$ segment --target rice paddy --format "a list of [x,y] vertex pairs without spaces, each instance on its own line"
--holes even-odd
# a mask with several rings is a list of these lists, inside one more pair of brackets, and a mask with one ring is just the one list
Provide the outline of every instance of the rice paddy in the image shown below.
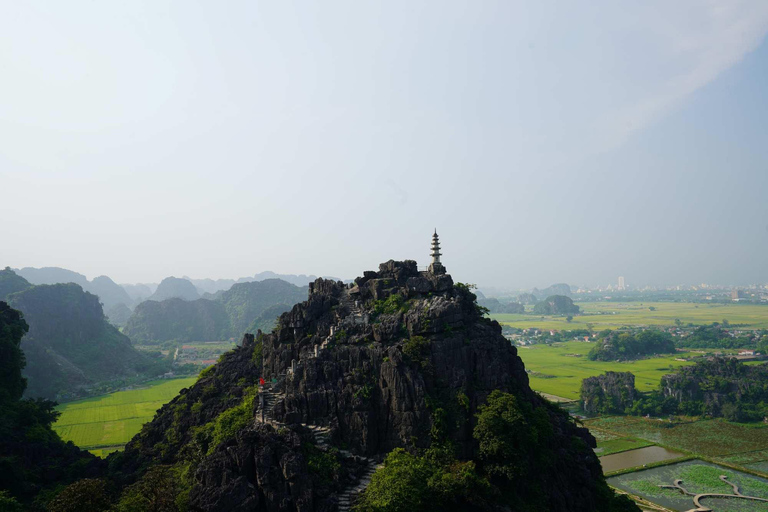
[[730,324],[737,325],[752,329],[768,328],[768,305],[754,304],[723,304],[660,302],[588,302],[578,304],[584,314],[574,316],[571,322],[567,322],[565,317],[551,316],[540,317],[529,314],[494,314],[490,316],[503,324],[522,329],[531,328],[563,330],[586,329],[588,324],[592,324],[596,330],[620,328],[626,326],[673,326],[678,319],[684,324],[692,323],[698,325],[709,324],[727,319]]
[[657,388],[662,376],[681,366],[692,364],[691,362],[675,360],[695,354],[681,353],[633,361],[617,362],[590,361],[586,356],[595,343],[574,341],[547,345],[533,345],[518,348],[518,353],[525,365],[526,369],[530,371],[529,377],[531,387],[537,391],[573,400],[578,400],[582,379],[602,374],[607,371],[632,372],[635,376],[635,384],[638,390],[647,391]]
[[57,408],[62,414],[52,428],[66,441],[71,441],[78,446],[100,456],[122,448],[132,437],[140,431],[142,425],[151,420],[158,409],[177,395],[180,390],[193,384],[197,377],[152,381],[141,388],[117,392],[106,395],[61,404]]

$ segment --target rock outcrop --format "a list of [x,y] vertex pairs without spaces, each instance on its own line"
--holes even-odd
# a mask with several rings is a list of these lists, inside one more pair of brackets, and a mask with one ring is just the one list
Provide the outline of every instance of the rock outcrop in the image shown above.
[[[308,300],[282,314],[273,333],[245,337],[242,344],[164,408],[111,464],[125,484],[141,476],[141,469],[154,464],[178,464],[189,460],[188,453],[205,453],[195,459],[194,479],[189,497],[191,510],[344,511],[369,479],[375,464],[397,447],[418,453],[431,446],[436,425],[435,412],[441,410],[446,433],[460,460],[478,460],[479,446],[472,434],[479,408],[494,389],[509,393],[549,425],[544,429],[552,435],[547,466],[527,468],[527,485],[550,510],[594,511],[611,509],[612,493],[605,484],[597,457],[588,447],[595,447],[595,439],[562,411],[530,390],[524,366],[513,346],[502,336],[499,323],[483,317],[468,286],[454,283],[451,276],[418,271],[415,261],[390,261],[350,283],[320,279],[310,284]],[[242,419],[250,387],[262,379],[265,383],[240,427],[226,439],[200,444],[201,432],[216,432]]]

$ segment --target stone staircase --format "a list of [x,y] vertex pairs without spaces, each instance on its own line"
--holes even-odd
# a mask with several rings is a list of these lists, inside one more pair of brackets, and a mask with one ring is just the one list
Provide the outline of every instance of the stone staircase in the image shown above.
[[274,408],[276,404],[285,399],[285,393],[271,389],[265,388],[262,389],[261,394],[264,398],[263,407],[259,407],[256,417],[257,421],[260,422],[276,425],[283,425],[274,418]]
[[350,484],[339,494],[338,512],[345,512],[350,511],[358,497],[367,487],[370,484],[372,477],[376,470],[384,465],[377,465],[376,461],[368,458],[358,457],[358,460],[362,459],[366,464],[363,473],[357,481]]
[[[366,465],[361,475],[347,486],[339,495],[339,512],[345,512],[350,511],[359,494],[368,486],[375,471],[383,465],[377,465],[375,460],[370,458],[357,456],[346,450],[340,450],[339,454],[345,458],[353,458],[357,462]],[[263,407],[259,406],[256,416],[256,421],[270,424],[276,427],[285,426],[282,422],[277,421],[274,416],[274,408],[281,401],[285,399],[285,393],[271,388],[264,387],[260,393],[264,396]],[[330,446],[330,428],[325,426],[302,424],[312,432],[316,446],[326,452]]]

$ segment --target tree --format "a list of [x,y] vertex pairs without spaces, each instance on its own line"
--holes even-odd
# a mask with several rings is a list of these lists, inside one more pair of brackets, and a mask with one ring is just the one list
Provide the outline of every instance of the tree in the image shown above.
[[177,500],[182,491],[178,470],[171,466],[154,466],[139,481],[129,487],[124,491],[116,508],[116,512],[178,512]]
[[568,315],[566,318],[566,322],[569,323],[571,323],[573,321],[573,317],[572,315]]
[[48,504],[48,512],[74,512],[87,511],[100,512],[108,510],[111,505],[107,488],[106,481],[99,479],[83,479],[72,484],[67,487],[61,492]]
[[25,358],[20,346],[22,337],[28,332],[29,328],[20,312],[11,308],[6,302],[0,302],[0,403],[19,400],[22,396],[26,386],[26,379],[22,377],[22,370],[25,365]]
[[577,307],[570,298],[562,295],[554,295],[548,297],[543,301],[536,304],[533,309],[533,313],[539,315],[560,315],[579,314],[580,310],[578,305]]
[[500,477],[510,480],[523,476],[524,471],[529,465],[530,450],[536,449],[536,432],[528,423],[526,412],[521,409],[515,396],[495,389],[489,396],[485,405],[480,406],[475,429],[473,435],[479,442],[480,457],[486,472],[492,476]]

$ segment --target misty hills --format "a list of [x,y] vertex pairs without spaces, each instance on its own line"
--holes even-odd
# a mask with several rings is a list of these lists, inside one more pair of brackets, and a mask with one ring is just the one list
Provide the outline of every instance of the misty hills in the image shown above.
[[[106,320],[98,297],[83,290],[80,285],[74,283],[31,286],[8,296],[8,302],[14,308],[20,310],[29,326],[29,331],[22,341],[22,348],[26,356],[27,364],[24,374],[28,381],[26,396],[53,399],[81,394],[82,390],[98,383],[120,379],[159,375],[163,370],[162,363],[134,349],[128,337],[122,334]],[[3,271],[3,283],[12,271]]]
[[306,299],[308,287],[300,287],[278,279],[233,284],[229,290],[217,293],[214,299],[204,298],[188,301],[176,298],[160,301],[148,300],[138,305],[123,330],[135,343],[155,343],[174,340],[183,342],[220,340],[239,337],[250,328],[269,330],[278,314],[288,310],[295,304]]
[[162,301],[167,299],[176,298],[189,301],[197,300],[201,297],[195,285],[186,279],[173,277],[169,277],[164,279],[158,286],[154,294],[147,298],[147,300],[154,301]]
[[129,307],[133,305],[133,301],[123,288],[107,276],[99,276],[90,281],[83,275],[70,270],[56,267],[48,267],[38,268],[26,267],[16,271],[17,274],[34,285],[48,285],[66,283],[74,283],[78,285],[84,290],[97,296],[104,305],[105,310],[110,310],[121,303]]
[[10,294],[25,290],[32,286],[28,281],[14,272],[10,267],[6,267],[4,270],[0,271],[0,301],[6,301]]

